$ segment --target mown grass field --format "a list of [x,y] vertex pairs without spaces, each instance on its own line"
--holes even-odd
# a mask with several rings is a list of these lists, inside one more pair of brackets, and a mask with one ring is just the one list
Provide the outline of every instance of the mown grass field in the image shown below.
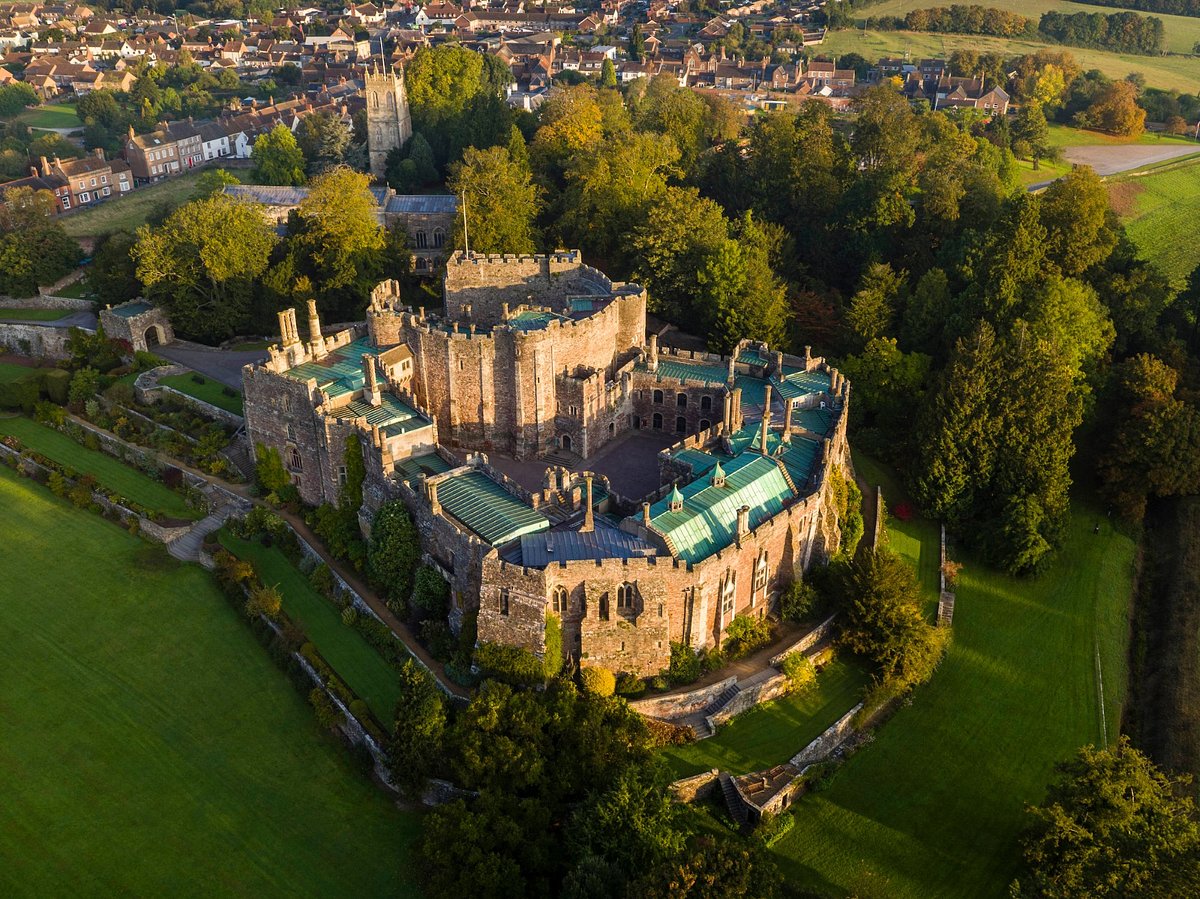
[[0,893],[7,897],[131,895],[189,897],[416,896],[410,850],[420,827],[418,817],[398,811],[318,728],[311,710],[199,566],[179,566],[143,541],[0,467],[0,683],[4,684],[0,754],[4,797],[0,807]]
[[209,166],[199,170],[135,189],[123,197],[111,197],[100,205],[62,216],[61,221],[68,235],[76,238],[93,237],[119,230],[132,231],[146,222],[149,217],[165,206],[172,208],[188,201],[201,174],[218,167]]
[[19,321],[36,321],[40,322],[55,321],[72,314],[72,310],[64,309],[5,308],[0,306],[0,319],[5,319]]
[[342,623],[339,613],[331,603],[312,588],[307,579],[278,549],[238,538],[223,528],[218,536],[223,546],[238,557],[253,562],[264,583],[277,586],[282,595],[284,612],[299,624],[322,656],[357,696],[365,701],[378,721],[390,730],[399,696],[399,675],[356,630]]
[[224,385],[207,377],[203,384],[196,383],[190,373],[159,378],[159,383],[173,388],[188,395],[238,415],[243,415],[243,401],[240,393],[231,397],[223,392]]
[[[1088,743],[1099,744],[1104,736],[1096,659],[1103,678],[1104,713],[1109,741],[1116,739],[1127,680],[1126,644],[1135,546],[1131,539],[1115,532],[1094,504],[1076,499],[1068,542],[1053,569],[1036,581],[1008,578],[968,559],[959,580],[952,646],[932,680],[878,732],[873,743],[848,760],[826,791],[808,795],[796,804],[796,827],[773,848],[787,878],[818,888],[865,897],[1001,897],[1016,872],[1017,836],[1025,823],[1023,805],[1041,800],[1055,764]],[[937,558],[937,537],[930,523],[889,521],[891,546],[909,557],[916,546],[923,575],[928,557]]]
[[662,754],[675,778],[685,777],[716,768],[737,775],[767,768],[785,762],[818,736],[859,701],[868,678],[864,669],[854,662],[836,659],[820,673],[816,684],[806,691],[755,707],[732,720],[713,737],[684,746],[666,748]]
[[18,379],[30,373],[33,369],[29,367],[14,364],[10,363],[0,362],[0,383],[7,383]]
[[28,448],[81,473],[92,475],[100,485],[150,509],[176,519],[197,519],[201,513],[188,507],[180,495],[163,484],[99,451],[89,449],[61,433],[31,419],[20,416],[0,419],[0,436],[13,434]]
[[[980,4],[1007,10],[1037,20],[1046,12],[1056,11],[1067,14],[1102,12],[1108,14],[1124,11],[1118,8],[1100,7],[1064,0],[988,0]],[[1200,40],[1200,18],[1155,13],[1164,23],[1165,50],[1173,53],[1190,54],[1196,42]],[[869,17],[902,16],[911,10],[950,5],[932,0],[885,0],[880,3],[864,7],[855,20],[860,22]]]
[[83,124],[77,115],[75,105],[71,103],[61,103],[35,107],[22,113],[16,118],[34,128],[43,129],[83,128]]
[[1176,287],[1182,287],[1188,275],[1200,262],[1200,242],[1192,238],[1196,222],[1200,220],[1200,159],[1141,177],[1109,180],[1108,185],[1110,201],[1124,222],[1128,234],[1143,256],[1156,263],[1167,275]]
[[[1098,69],[1112,79],[1121,79],[1133,71],[1143,73],[1148,86],[1194,93],[1200,83],[1200,57],[1176,55],[1158,57],[1118,54],[1104,51],[1048,44],[1028,39],[1011,39],[973,35],[935,34],[900,31],[893,32],[865,30],[859,28],[831,32],[823,44],[812,49],[818,56],[835,56],[855,52],[872,61],[884,56],[903,57],[907,52],[913,60],[930,57],[947,57],[956,49],[969,49],[984,53],[997,53],[1007,57],[1013,57],[1048,48],[1070,52],[1084,70]],[[878,6],[864,9],[864,15],[877,15]],[[930,1],[925,6],[939,5]],[[1097,11],[1113,11],[1097,7]]]

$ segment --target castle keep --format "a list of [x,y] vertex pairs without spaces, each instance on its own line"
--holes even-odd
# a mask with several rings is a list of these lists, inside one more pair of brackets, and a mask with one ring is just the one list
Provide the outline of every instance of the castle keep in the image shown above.
[[[728,357],[660,349],[655,336],[645,337],[646,293],[638,285],[616,283],[583,263],[577,251],[538,256],[454,256],[447,265],[442,315],[405,307],[396,282],[383,282],[372,293],[365,324],[330,335],[322,334],[315,304],[308,304],[308,341],[300,340],[294,309],[281,313],[281,340],[265,363],[244,369],[246,424],[252,442],[276,449],[307,503],[336,502],[345,471],[346,438],[358,433],[365,457],[364,528],[382,502],[405,501],[422,535],[425,556],[452,584],[451,625],[477,610],[479,638],[544,652],[547,616],[561,621],[564,652],[582,662],[645,676],[668,666],[672,641],[701,649],[719,644],[735,615],[763,616],[774,609],[780,590],[835,551],[841,537],[829,481],[849,461],[845,432],[849,384],[820,358],[788,355],[745,341]],[[621,496],[608,476],[589,468],[590,460],[614,441],[609,455],[632,465],[625,448],[658,469],[658,487],[645,496]],[[494,467],[505,458],[539,464],[540,484],[518,484]],[[647,450],[644,435],[675,435],[662,440]]]

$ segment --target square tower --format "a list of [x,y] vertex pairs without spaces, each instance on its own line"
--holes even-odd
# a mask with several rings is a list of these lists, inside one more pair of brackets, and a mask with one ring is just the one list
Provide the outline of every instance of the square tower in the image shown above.
[[391,150],[403,147],[412,134],[411,116],[402,72],[398,77],[394,71],[374,65],[366,73],[366,97],[370,170],[374,177],[382,180],[385,174],[387,155]]

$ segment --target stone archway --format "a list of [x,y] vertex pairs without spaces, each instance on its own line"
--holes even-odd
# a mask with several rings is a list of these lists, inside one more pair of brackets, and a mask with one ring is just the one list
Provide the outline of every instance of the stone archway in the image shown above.
[[166,343],[165,336],[161,325],[155,323],[146,328],[144,335],[144,343],[147,349],[157,346],[160,346]]

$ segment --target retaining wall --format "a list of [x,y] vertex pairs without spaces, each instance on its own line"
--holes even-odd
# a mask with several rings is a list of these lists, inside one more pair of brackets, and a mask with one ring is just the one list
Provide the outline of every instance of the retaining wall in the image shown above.
[[806,766],[823,760],[847,739],[855,730],[852,724],[854,718],[864,705],[860,702],[792,758],[789,762],[796,767],[802,769]]
[[779,653],[770,659],[771,666],[778,667],[789,656],[798,652],[805,652],[815,646],[823,640],[831,633],[836,616],[835,612],[807,633],[803,635]]
[[736,684],[737,678],[733,676],[702,688],[685,693],[639,700],[629,704],[632,709],[645,716],[670,720],[685,717],[699,711],[728,689]]
[[690,777],[680,779],[673,782],[669,789],[676,800],[684,802],[690,802],[707,797],[715,792],[718,786],[719,770],[714,768],[709,771]]
[[705,716],[710,728],[714,731],[722,724],[739,714],[757,705],[780,697],[790,692],[791,686],[790,680],[785,674],[777,674],[749,687],[744,688],[712,716]]
[[43,358],[58,361],[70,358],[66,347],[70,329],[25,323],[0,323],[0,351],[37,358]]
[[95,307],[91,300],[50,295],[40,295],[35,297],[21,298],[0,298],[0,305],[13,309],[60,309],[68,311],[90,311]]

